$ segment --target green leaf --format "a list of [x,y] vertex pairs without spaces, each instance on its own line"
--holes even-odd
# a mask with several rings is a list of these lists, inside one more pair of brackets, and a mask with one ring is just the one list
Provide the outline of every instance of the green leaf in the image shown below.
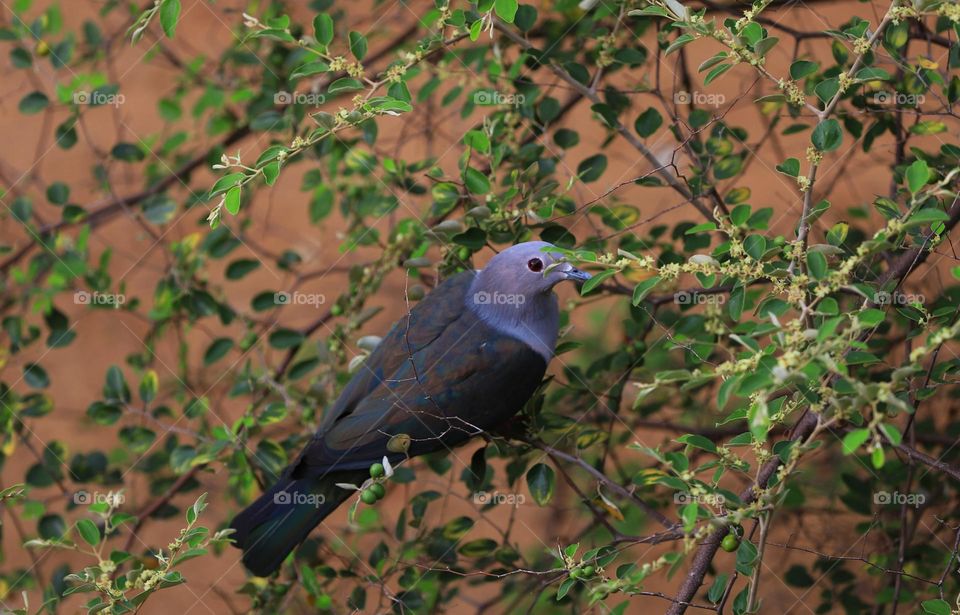
[[26,383],[31,387],[40,389],[48,387],[50,383],[49,376],[43,367],[36,363],[28,363],[23,368],[23,376]]
[[634,290],[632,300],[632,304],[635,306],[639,305],[642,300],[646,297],[661,280],[660,276],[654,276],[639,283]]
[[272,186],[276,181],[279,175],[280,167],[280,161],[274,161],[264,166],[262,170],[264,175],[265,181],[268,186]]
[[239,259],[229,264],[226,270],[226,277],[230,280],[237,280],[241,279],[251,272],[255,270],[260,266],[260,261],[253,259]]
[[607,166],[607,159],[605,155],[601,154],[597,154],[584,160],[578,165],[577,174],[584,183],[588,183],[597,180],[603,173]]
[[694,36],[687,34],[683,34],[673,41],[667,48],[664,53],[664,55],[669,55],[674,52],[678,50],[689,43],[695,40]]
[[608,278],[614,276],[617,270],[612,269],[607,269],[595,275],[585,282],[581,288],[581,296],[586,295]]
[[902,435],[895,425],[887,423],[882,423],[878,426],[880,430],[894,446],[899,446],[902,442]]
[[676,439],[677,441],[715,454],[718,450],[715,443],[703,436],[698,434],[686,434]]
[[815,279],[819,280],[824,278],[827,274],[828,264],[825,256],[821,252],[811,251],[806,254],[806,260],[809,273]]
[[77,521],[76,526],[79,534],[86,543],[92,546],[96,546],[100,541],[100,533],[96,525],[90,519],[81,519]]
[[279,349],[289,349],[300,345],[304,339],[303,335],[297,331],[289,329],[279,329],[270,334],[269,338],[269,342],[272,347]]
[[836,95],[839,90],[839,82],[837,78],[830,78],[822,81],[816,85],[815,92],[820,100],[827,104]]
[[464,136],[464,144],[481,153],[488,153],[490,150],[490,140],[486,133],[478,130],[470,130]]
[[790,75],[793,80],[798,80],[808,76],[816,72],[820,65],[816,62],[805,60],[796,60],[790,67]]
[[695,527],[699,509],[699,505],[695,502],[690,503],[685,505],[681,511],[681,518],[683,522],[684,530],[688,532],[692,531]]
[[70,189],[68,185],[62,182],[57,181],[49,185],[46,190],[46,195],[49,202],[56,205],[65,205],[69,199]]
[[235,186],[226,192],[224,203],[225,207],[230,214],[235,215],[239,212],[241,203],[241,190],[240,186]]
[[139,387],[139,393],[141,400],[145,403],[150,403],[156,396],[158,390],[159,384],[157,373],[153,370],[148,370],[142,377]]
[[213,341],[207,349],[204,356],[204,365],[211,365],[222,358],[231,350],[234,345],[232,338],[222,337]]
[[24,114],[35,114],[45,109],[49,103],[48,97],[43,92],[35,91],[28,94],[21,99],[18,106],[19,111]]
[[859,70],[854,78],[859,81],[869,81],[882,80],[880,81],[890,80],[890,74],[882,68],[874,67],[869,67]]
[[931,615],[951,615],[952,612],[950,604],[941,599],[936,599],[932,600],[927,600],[922,602],[921,605],[924,612]]
[[750,404],[747,415],[751,434],[756,442],[765,442],[770,426],[769,408],[765,400],[762,398]]
[[168,38],[173,38],[181,10],[181,0],[163,0],[160,7],[160,22],[163,30]]
[[713,231],[717,229],[716,223],[712,222],[706,222],[694,226],[690,228],[685,231],[684,235],[691,235],[707,231]]
[[638,116],[634,126],[636,131],[641,137],[646,138],[654,134],[663,124],[663,119],[660,113],[652,106]]
[[123,373],[121,369],[115,365],[111,365],[108,369],[103,390],[104,397],[110,400],[114,400],[126,402],[130,400],[130,392]]
[[792,177],[798,177],[800,170],[800,161],[796,158],[791,157],[775,167],[777,171]]
[[365,36],[359,32],[351,31],[349,34],[349,47],[351,52],[357,60],[362,61],[367,54],[368,46],[367,40]]
[[915,194],[929,182],[931,175],[930,170],[925,160],[917,159],[908,167],[905,174],[910,192]]
[[870,431],[865,428],[853,430],[847,433],[842,440],[842,447],[844,455],[850,455],[860,448],[870,437]]
[[111,149],[111,154],[115,159],[127,162],[135,162],[142,161],[145,157],[143,150],[134,144],[126,142],[122,142],[117,144]]
[[836,119],[830,118],[818,124],[811,135],[811,140],[815,148],[822,152],[829,152],[838,148],[842,141],[842,130],[839,123]]
[[290,78],[293,79],[330,71],[329,64],[323,61],[311,61],[300,66],[291,73]]
[[930,120],[925,120],[910,126],[910,133],[918,135],[929,135],[942,133],[947,131],[948,129],[947,125],[942,121]]
[[551,499],[553,495],[555,483],[555,474],[551,467],[541,463],[532,466],[526,475],[526,479],[529,491],[536,503],[540,506],[545,506]]
[[332,95],[341,93],[342,92],[358,90],[363,89],[363,85],[359,80],[348,77],[344,77],[333,82],[328,89],[328,93]]
[[933,208],[927,208],[915,212],[904,222],[905,226],[909,228],[942,222],[949,219],[948,214],[942,210]]
[[193,397],[184,408],[184,416],[191,419],[200,417],[206,415],[209,410],[209,400],[205,397]]
[[494,7],[496,14],[504,21],[511,24],[514,22],[518,8],[518,0],[495,0]]
[[711,70],[705,78],[704,81],[704,86],[708,85],[717,78],[723,74],[727,71],[733,66],[732,64],[724,63]]
[[318,42],[324,46],[329,46],[334,37],[334,23],[332,17],[324,12],[316,16],[313,21],[315,36]]
[[869,308],[859,312],[857,315],[857,321],[864,326],[870,328],[875,327],[885,320],[885,313],[881,310],[874,308]]
[[487,194],[491,188],[490,182],[486,175],[471,167],[465,167],[463,175],[464,183],[468,191],[473,194]]
[[762,235],[752,234],[746,237],[743,242],[744,249],[749,256],[756,260],[761,260],[766,250],[766,240]]

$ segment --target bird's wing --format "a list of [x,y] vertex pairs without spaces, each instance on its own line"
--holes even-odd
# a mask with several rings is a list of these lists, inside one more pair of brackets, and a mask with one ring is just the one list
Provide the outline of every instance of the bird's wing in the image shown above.
[[318,433],[322,433],[344,416],[352,412],[356,405],[378,387],[383,380],[390,378],[411,355],[437,339],[449,325],[461,316],[465,308],[464,299],[475,276],[474,271],[464,271],[449,278],[439,285],[411,309],[407,315],[399,319],[347,384],[335,403],[325,415]]
[[[386,455],[393,461],[452,447],[504,421],[518,411],[539,386],[546,368],[545,359],[523,342],[497,332],[465,309],[460,316],[448,324],[432,342],[404,355],[397,368],[345,413],[321,430],[303,453],[294,470],[295,475],[328,471],[364,468]],[[407,451],[398,450],[397,446],[408,437],[410,443]]]

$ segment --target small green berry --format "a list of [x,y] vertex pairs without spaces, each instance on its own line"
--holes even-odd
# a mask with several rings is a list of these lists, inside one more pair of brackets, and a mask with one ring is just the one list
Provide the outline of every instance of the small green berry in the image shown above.
[[582,571],[579,567],[577,568],[573,568],[569,573],[570,578],[577,579],[581,577],[582,575]]
[[721,547],[724,551],[729,552],[733,552],[737,550],[741,541],[733,534],[727,534],[722,540]]
[[385,472],[385,467],[380,463],[375,463],[370,466],[369,473],[372,478],[378,478],[384,476]]
[[595,573],[595,567],[592,565],[585,565],[582,570],[582,575],[584,578],[588,578],[592,577]]
[[326,594],[323,594],[317,597],[315,606],[320,610],[330,610],[333,604],[330,596]]
[[375,503],[378,499],[375,493],[371,489],[367,488],[362,491],[361,496],[361,500],[366,504],[371,505]]
[[386,492],[385,488],[382,484],[378,483],[372,483],[368,488],[369,491],[373,492],[377,499],[380,499],[384,497]]

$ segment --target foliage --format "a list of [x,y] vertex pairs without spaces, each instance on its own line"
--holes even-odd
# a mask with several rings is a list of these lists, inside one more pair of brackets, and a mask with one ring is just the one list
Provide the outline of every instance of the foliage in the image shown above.
[[[379,340],[372,325],[390,281],[402,283],[404,308],[440,279],[484,261],[491,249],[539,237],[595,275],[563,308],[564,327],[551,375],[514,423],[459,450],[376,470],[356,491],[343,534],[314,533],[276,576],[229,587],[254,608],[434,612],[467,595],[500,612],[656,609],[745,613],[789,611],[793,589],[817,612],[960,611],[957,391],[960,288],[951,235],[960,219],[958,130],[960,3],[848,4],[837,28],[782,18],[816,12],[760,0],[747,9],[672,0],[529,3],[505,0],[401,5],[410,27],[361,29],[346,3],[235,3],[252,14],[157,0],[132,13],[116,2],[71,30],[60,6],[15,0],[0,36],[14,70],[49,76],[18,96],[18,114],[43,116],[39,143],[80,160],[92,148],[95,204],[84,204],[90,186],[48,169],[23,182],[3,177],[0,396],[4,472],[26,454],[32,461],[1,495],[20,544],[59,563],[2,569],[2,600],[25,591],[21,613],[69,611],[73,594],[88,592],[87,611],[136,612],[150,595],[191,583],[179,564],[195,557],[228,571],[238,564],[226,531],[196,525],[206,503],[219,527],[271,483],[311,436],[324,411]],[[80,318],[108,311],[142,343],[141,351],[111,358],[100,396],[82,403],[103,444],[82,452],[38,434],[63,411],[48,353],[110,353],[76,328]],[[119,138],[104,150],[90,140],[87,122],[124,113],[127,92],[108,64],[121,45],[132,45],[145,64],[174,67],[174,89],[148,110],[163,128]],[[269,225],[259,213],[284,181],[297,182],[313,233],[338,241],[347,274],[309,294],[310,282],[331,277],[337,264],[314,262],[294,244],[277,253],[261,246]],[[122,214],[165,258],[149,296],[130,291],[113,249],[94,242]],[[218,57],[191,56],[192,12],[211,14],[235,35]],[[154,525],[191,498],[186,527],[164,550]],[[838,182],[853,170],[884,179],[859,203]],[[520,508],[543,519],[568,513],[578,524],[533,529],[518,518]],[[284,314],[302,302],[320,309],[307,326],[293,326]],[[841,523],[843,528],[815,545],[795,530]],[[137,509],[124,502],[136,479],[146,482],[150,497]],[[143,181],[135,193],[120,189],[117,177],[130,171]],[[74,550],[88,560],[79,571],[56,556]],[[177,348],[172,361],[160,349],[169,339]],[[258,287],[249,304],[240,288]]]

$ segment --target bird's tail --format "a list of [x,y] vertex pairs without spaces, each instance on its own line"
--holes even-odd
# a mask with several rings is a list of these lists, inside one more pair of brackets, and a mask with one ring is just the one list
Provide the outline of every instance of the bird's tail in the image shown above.
[[321,477],[283,478],[233,519],[231,526],[236,532],[232,535],[236,546],[243,550],[242,564],[256,576],[268,576],[277,570],[289,553],[307,537],[313,528],[355,492],[339,487],[335,483],[348,483],[359,484],[369,476],[366,472],[336,472]]

